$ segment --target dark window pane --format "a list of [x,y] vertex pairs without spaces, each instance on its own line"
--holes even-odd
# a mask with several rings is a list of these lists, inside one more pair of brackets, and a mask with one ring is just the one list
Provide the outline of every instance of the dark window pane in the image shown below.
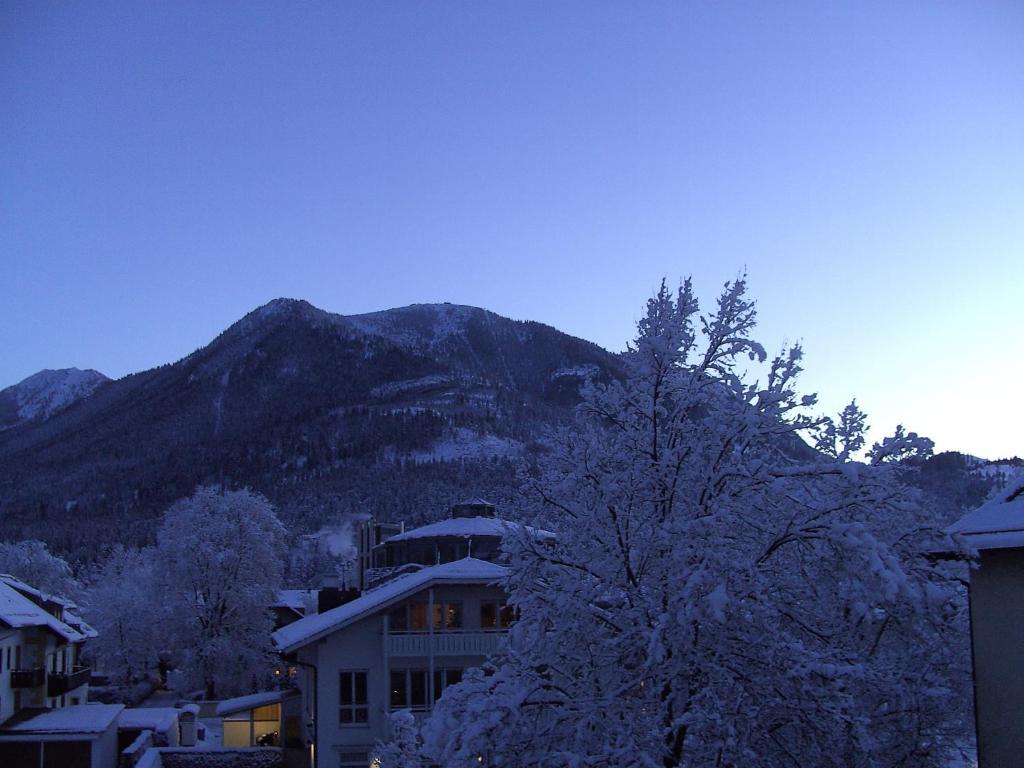
[[496,628],[497,624],[497,605],[493,602],[481,602],[480,624],[481,628],[488,629]]
[[353,722],[353,710],[349,707],[343,707],[340,711],[340,724],[349,724]]
[[454,685],[460,683],[462,679],[463,669],[448,669],[446,672],[446,686]]
[[392,671],[390,676],[391,678],[391,707],[403,708],[407,706],[407,696],[406,673],[403,669],[403,671]]
[[440,629],[442,625],[443,607],[443,603],[433,603],[433,625],[435,629]]
[[410,628],[413,630],[423,630],[427,629],[427,605],[423,603],[413,603],[410,607]]
[[443,670],[434,670],[434,693],[433,691],[434,701],[437,701],[441,696],[444,688],[443,681]]
[[389,627],[391,631],[404,631],[408,630],[407,611],[404,605],[389,612]]
[[352,705],[352,673],[346,672],[340,673],[340,702],[342,706],[348,705]]
[[409,672],[411,680],[410,691],[410,703],[412,707],[425,707],[427,702],[427,696],[426,671],[420,670],[413,670]]
[[462,628],[462,603],[450,603],[446,604],[445,619],[445,626],[448,628]]
[[363,672],[355,673],[355,704],[365,705],[368,703],[367,694],[367,673]]
[[513,607],[509,605],[503,605],[501,608],[501,626],[505,628],[509,627],[515,620],[515,611]]
[[368,709],[364,707],[357,707],[355,710],[355,721],[358,723],[368,723]]

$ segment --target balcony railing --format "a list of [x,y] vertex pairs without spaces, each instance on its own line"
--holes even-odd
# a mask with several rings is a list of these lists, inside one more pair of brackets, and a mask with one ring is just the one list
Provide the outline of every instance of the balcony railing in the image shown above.
[[27,669],[13,669],[10,673],[10,681],[11,687],[15,689],[32,688],[43,685],[46,679],[45,670],[41,667]]
[[388,634],[386,639],[389,656],[431,656],[431,641],[433,645],[433,655],[438,656],[463,655],[473,655],[488,656],[498,652],[502,648],[508,633],[500,631],[470,631],[439,631],[432,635],[426,632],[412,632]]
[[89,682],[91,674],[91,668],[87,666],[79,666],[68,672],[51,672],[47,677],[47,695],[51,697],[62,695]]

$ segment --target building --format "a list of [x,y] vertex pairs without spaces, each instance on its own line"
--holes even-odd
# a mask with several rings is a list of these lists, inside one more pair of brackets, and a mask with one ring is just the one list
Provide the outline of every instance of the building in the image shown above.
[[0,765],[15,768],[116,768],[119,752],[117,723],[124,706],[120,704],[98,704],[94,703],[48,709],[23,709],[0,726]]
[[97,633],[75,613],[74,603],[45,593],[9,575],[0,575],[0,765],[48,768],[114,768],[118,752],[117,720],[124,707],[120,705],[87,704],[88,686],[91,670],[80,662],[83,644]]
[[966,515],[949,529],[949,533],[961,536],[979,553],[979,566],[971,571],[969,592],[972,653],[979,768],[1009,768],[1021,765],[1024,752],[1024,599],[1024,481],[1008,485],[992,499]]
[[222,744],[227,747],[285,746],[302,749],[302,740],[298,700],[299,692],[293,688],[252,694],[222,701],[217,705],[216,714],[222,718],[223,728]]
[[0,723],[7,720],[23,709],[50,709],[86,703],[91,670],[80,663],[81,651],[86,639],[96,636],[96,632],[78,617],[71,602],[42,592],[9,575],[0,575]]
[[389,738],[389,713],[408,709],[419,717],[428,714],[447,686],[460,682],[465,669],[478,666],[503,647],[512,615],[505,603],[504,581],[508,570],[499,563],[501,538],[512,530],[543,540],[552,534],[497,519],[492,505],[477,500],[453,507],[449,519],[408,531],[394,530],[388,538],[359,537],[372,551],[360,553],[360,583],[367,585],[359,596],[326,612],[306,617],[276,631],[272,637],[277,648],[296,669],[304,727],[303,740],[307,763],[317,768],[368,767],[374,743]]

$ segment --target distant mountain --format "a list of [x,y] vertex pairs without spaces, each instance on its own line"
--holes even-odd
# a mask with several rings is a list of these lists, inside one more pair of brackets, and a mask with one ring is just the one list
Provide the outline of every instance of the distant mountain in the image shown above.
[[937,520],[944,524],[952,523],[967,511],[980,505],[997,490],[1024,477],[1024,460],[1018,457],[1007,459],[989,460],[953,451],[948,451],[936,454],[921,462],[914,481],[926,495],[933,507]]
[[75,368],[56,370],[43,370],[14,385],[0,391],[0,429],[5,429],[26,421],[44,420],[81,399],[89,396],[100,386],[110,379],[95,370],[82,370]]
[[414,521],[438,514],[453,498],[481,494],[500,504],[514,499],[516,459],[537,454],[546,429],[571,417],[583,380],[617,378],[622,366],[617,355],[539,323],[514,321],[479,308],[446,304],[419,305],[355,316],[331,314],[300,300],[278,299],[246,315],[207,345],[180,361],[94,387],[91,393],[45,411],[49,418],[18,419],[0,433],[0,538],[40,537],[62,550],[89,556],[107,541],[144,542],[152,535],[155,517],[173,500],[189,494],[197,484],[216,482],[250,486],[268,495],[296,530],[314,530],[345,512],[370,512]]

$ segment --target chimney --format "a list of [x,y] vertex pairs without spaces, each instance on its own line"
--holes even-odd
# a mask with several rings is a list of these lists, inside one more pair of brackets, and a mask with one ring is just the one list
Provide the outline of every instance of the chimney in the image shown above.
[[348,588],[344,589],[336,586],[324,586],[317,592],[317,612],[322,613],[347,603],[359,597],[359,590],[354,588]]

